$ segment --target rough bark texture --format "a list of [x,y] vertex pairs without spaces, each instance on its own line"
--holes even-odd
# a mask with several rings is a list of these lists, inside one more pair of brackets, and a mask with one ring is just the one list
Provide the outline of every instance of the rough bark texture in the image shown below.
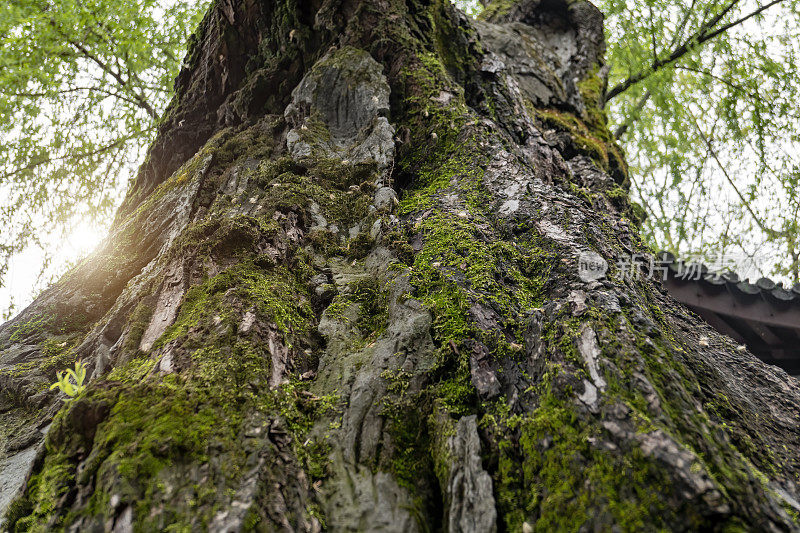
[[[800,464],[800,389],[793,378],[741,351],[670,299],[655,279],[625,276],[613,266],[619,257],[647,251],[637,235],[637,209],[627,201],[626,166],[605,122],[602,15],[588,2],[553,0],[492,4],[486,21],[470,20],[443,0],[217,0],[197,33],[162,129],[104,245],[0,330],[0,512],[11,531],[251,530],[344,531],[760,530],[797,530]],[[84,395],[69,401],[46,388],[76,357],[90,363],[91,381]],[[605,278],[585,283],[578,275],[578,257],[592,250],[612,265]]]

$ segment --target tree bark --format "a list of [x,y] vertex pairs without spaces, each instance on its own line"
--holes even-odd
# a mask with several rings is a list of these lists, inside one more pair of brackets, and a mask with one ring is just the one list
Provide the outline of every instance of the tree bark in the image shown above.
[[[628,201],[626,163],[605,124],[602,15],[586,1],[533,0],[490,6],[488,21],[471,21],[444,0],[217,0],[200,26],[156,141],[104,245],[0,330],[0,507],[6,530],[416,531],[693,530],[797,531],[800,391],[794,378],[763,364],[673,301],[649,268],[619,269],[618,261],[635,254],[652,257],[638,235],[638,210]],[[46,387],[77,358],[90,364],[88,391],[70,400]],[[586,271],[586,258],[611,267]]]

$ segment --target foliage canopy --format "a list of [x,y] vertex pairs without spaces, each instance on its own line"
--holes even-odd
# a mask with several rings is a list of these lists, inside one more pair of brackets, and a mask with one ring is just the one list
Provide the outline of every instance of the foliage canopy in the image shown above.
[[47,232],[63,231],[86,216],[108,221],[129,176],[151,140],[161,114],[171,96],[172,82],[180,67],[188,35],[194,29],[207,4],[194,0],[123,0],[12,0],[0,3],[0,198],[0,224],[4,229],[0,235],[0,284],[11,257],[30,244],[40,243]]
[[644,227],[646,238],[653,244],[685,256],[695,254],[710,261],[725,256],[735,259],[740,268],[749,261],[763,273],[800,281],[798,230],[800,153],[797,134],[800,109],[798,102],[798,33],[800,29],[798,2],[791,0],[740,0],[714,1],[648,0],[641,2],[605,0],[600,3],[606,17],[610,72],[608,109],[631,166],[634,194],[649,214]]

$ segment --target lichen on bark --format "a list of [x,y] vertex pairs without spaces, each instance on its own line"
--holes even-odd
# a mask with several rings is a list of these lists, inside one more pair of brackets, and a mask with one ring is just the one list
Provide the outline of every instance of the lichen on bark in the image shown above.
[[[299,1],[214,2],[197,35],[159,135],[104,245],[15,319],[0,328],[0,419],[0,486],[13,485],[2,526],[13,531],[78,530],[526,531],[564,529],[797,530],[800,391],[793,379],[741,352],[673,301],[647,272],[627,277],[612,266],[625,254],[649,253],[636,232],[638,212],[627,196],[627,168],[605,122],[602,15],[587,1],[498,2],[485,21],[470,20],[445,0]],[[68,402],[45,390],[54,372],[80,358],[91,365],[88,392]],[[606,278],[588,283],[578,276],[577,259],[592,250],[612,265]]]

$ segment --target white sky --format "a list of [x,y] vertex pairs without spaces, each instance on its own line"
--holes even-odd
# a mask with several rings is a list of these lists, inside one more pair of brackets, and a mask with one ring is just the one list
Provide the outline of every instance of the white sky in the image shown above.
[[47,248],[54,258],[52,263],[45,271],[44,275],[39,277],[45,258],[44,250],[34,246],[13,257],[8,266],[9,267],[4,286],[0,288],[0,318],[13,304],[16,308],[14,315],[25,308],[42,289],[46,288],[49,281],[58,279],[67,268],[91,252],[107,234],[107,227],[87,222],[77,224],[67,236],[53,235],[46,237]]

